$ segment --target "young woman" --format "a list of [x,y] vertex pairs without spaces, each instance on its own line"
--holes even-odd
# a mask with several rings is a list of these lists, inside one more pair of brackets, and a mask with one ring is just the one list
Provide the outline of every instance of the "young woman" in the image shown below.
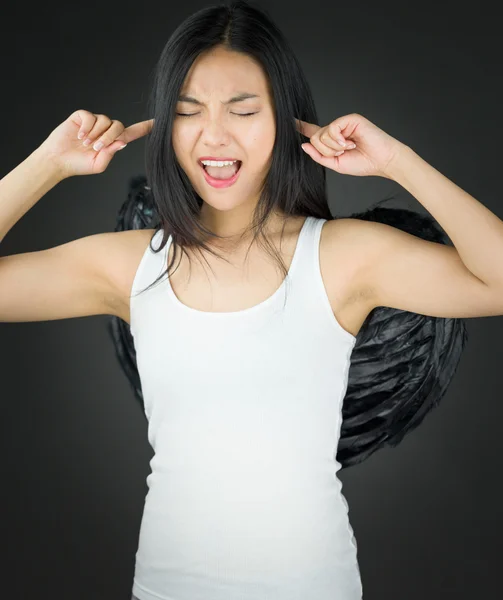
[[[0,182],[0,239],[49,190],[65,177],[102,173],[121,147],[147,134],[147,179],[159,223],[85,237],[47,250],[0,258],[0,321],[31,321],[109,314],[127,324],[132,334],[151,444],[154,450],[136,560],[133,598],[147,600],[303,598],[357,600],[363,596],[356,545],[337,473],[342,463],[336,459],[351,359],[363,325],[378,306],[446,320],[503,313],[503,267],[493,258],[503,252],[503,224],[494,214],[420,158],[412,149],[358,114],[343,115],[320,127],[307,81],[285,39],[264,13],[243,2],[204,9],[189,18],[173,33],[160,57],[151,101],[151,118],[128,127],[104,115],[78,109],[51,133],[44,143]],[[325,191],[325,168],[349,175],[387,177],[403,185],[437,219],[455,246],[424,240],[383,222],[355,218],[333,219]],[[409,344],[401,337],[404,355]]]

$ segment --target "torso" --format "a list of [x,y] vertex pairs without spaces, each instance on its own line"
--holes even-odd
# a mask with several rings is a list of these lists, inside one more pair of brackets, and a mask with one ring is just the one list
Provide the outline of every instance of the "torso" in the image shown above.
[[[174,267],[179,265],[170,277],[171,286],[175,294],[183,304],[201,311],[214,312],[232,312],[246,309],[262,302],[272,295],[281,285],[283,275],[263,249],[257,248],[250,251],[244,268],[245,251],[232,253],[229,264],[205,253],[208,263],[193,256],[189,280],[189,262],[185,254],[178,252]],[[354,254],[339,234],[344,226],[344,219],[325,222],[322,229],[320,241],[320,267],[327,294],[335,317],[342,327],[355,336],[373,307],[366,295],[357,289],[355,273],[356,269]],[[127,259],[127,268],[122,268],[121,281],[115,283],[121,298],[114,303],[113,313],[129,324],[129,295],[134,277],[140,261],[154,233],[154,229],[137,230],[138,244],[131,244],[131,252]],[[286,267],[289,268],[305,217],[295,217],[286,228],[280,248],[279,243],[273,242],[280,252]],[[172,260],[173,248],[171,244],[168,261]]]

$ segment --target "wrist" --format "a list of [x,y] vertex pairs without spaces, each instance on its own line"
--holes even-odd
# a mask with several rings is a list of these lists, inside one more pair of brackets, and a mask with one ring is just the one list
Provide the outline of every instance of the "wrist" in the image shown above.
[[399,183],[405,171],[406,171],[408,162],[414,157],[415,153],[410,147],[400,142],[396,147],[395,151],[391,160],[389,161],[383,174],[387,178]]
[[66,173],[64,167],[56,156],[45,150],[43,146],[39,146],[29,157],[29,160],[33,163],[35,167],[45,173],[48,180],[52,181],[55,185],[61,181],[69,177],[70,175]]

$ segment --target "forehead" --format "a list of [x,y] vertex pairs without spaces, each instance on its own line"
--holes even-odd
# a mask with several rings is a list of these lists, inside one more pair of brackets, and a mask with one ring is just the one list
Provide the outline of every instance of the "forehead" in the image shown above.
[[226,99],[231,96],[237,91],[245,90],[266,97],[268,93],[267,79],[260,65],[250,56],[240,53],[217,48],[203,54],[196,59],[188,72],[180,93],[193,95],[201,99],[216,96],[222,96]]

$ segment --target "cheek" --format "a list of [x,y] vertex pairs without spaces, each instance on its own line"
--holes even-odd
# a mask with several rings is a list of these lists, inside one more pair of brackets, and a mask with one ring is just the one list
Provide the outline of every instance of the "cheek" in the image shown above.
[[173,130],[172,141],[173,149],[177,158],[178,162],[183,165],[190,161],[190,155],[191,145],[190,138],[186,131],[185,133],[179,128]]
[[173,128],[172,133],[172,139],[173,147],[175,148],[179,148],[183,147],[184,141],[186,137],[183,132],[183,131],[180,127],[175,125]]
[[267,132],[262,135],[258,135],[252,138],[252,146],[249,151],[253,161],[257,168],[261,169],[262,168],[269,164],[273,150],[275,138],[270,135],[270,132]]
[[268,155],[274,146],[275,138],[275,131],[273,126],[272,128],[269,124],[261,123],[249,128],[244,138],[244,146],[249,148],[251,152],[256,153],[264,157]]

